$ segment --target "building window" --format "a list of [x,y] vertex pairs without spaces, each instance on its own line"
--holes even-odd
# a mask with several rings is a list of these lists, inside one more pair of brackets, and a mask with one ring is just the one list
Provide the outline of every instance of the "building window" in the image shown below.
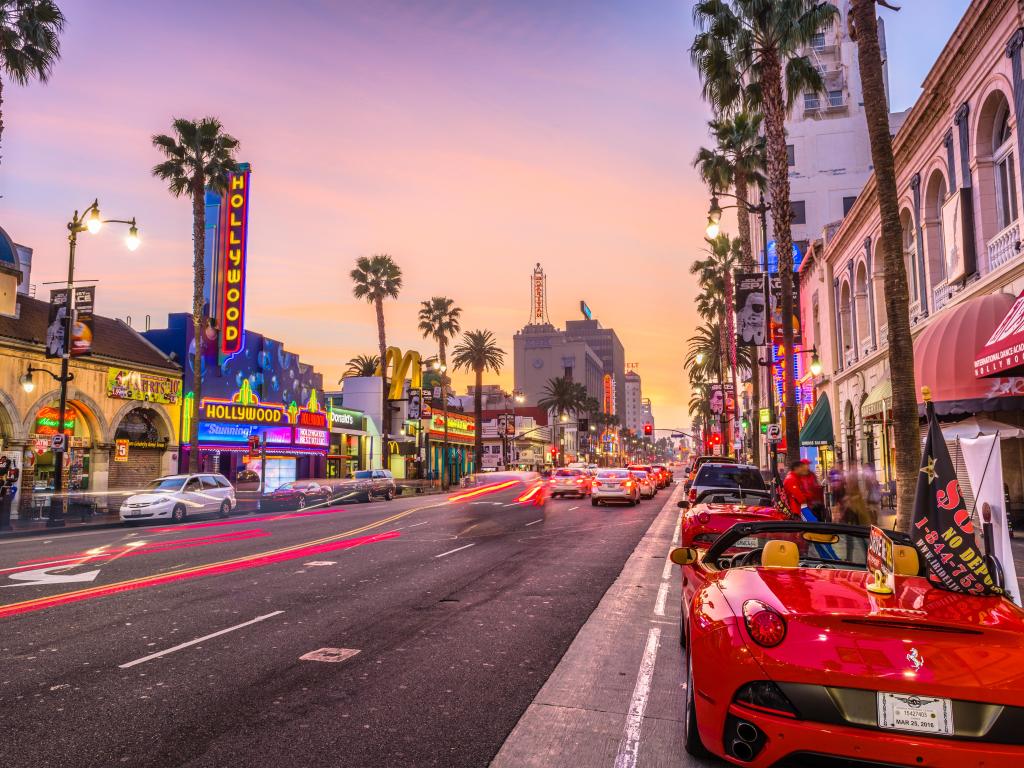
[[843,94],[842,90],[829,90],[827,93],[829,107],[842,107],[844,104]]
[[815,110],[819,109],[821,105],[818,93],[804,92],[804,109],[808,111],[811,110]]
[[796,224],[806,224],[806,208],[805,201],[791,201],[791,223]]
[[845,217],[849,212],[853,206],[857,198],[856,196],[844,196],[843,199],[843,216]]
[[826,43],[825,34],[824,32],[817,32],[812,36],[811,41],[811,47],[816,50],[820,50],[824,48]]
[[795,146],[791,144],[786,145],[787,156],[787,160],[788,166],[792,167],[795,166]]
[[1003,104],[997,117],[993,134],[993,158],[996,169],[996,185],[998,224],[999,231],[1005,228],[1017,220],[1017,202],[1015,178],[1015,163],[1009,123],[1010,114],[1008,105]]

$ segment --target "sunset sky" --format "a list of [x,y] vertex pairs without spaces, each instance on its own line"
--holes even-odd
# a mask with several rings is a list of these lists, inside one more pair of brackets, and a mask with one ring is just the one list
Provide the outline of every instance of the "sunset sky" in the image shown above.
[[[97,311],[162,327],[167,313],[191,308],[191,205],[173,198],[149,172],[158,158],[149,136],[168,131],[172,117],[218,116],[242,144],[239,158],[253,164],[247,325],[282,341],[336,383],[348,358],[377,349],[372,308],[353,299],[348,274],[357,256],[390,252],[405,271],[403,295],[386,307],[389,343],[429,351],[414,328],[418,304],[433,295],[450,295],[464,310],[464,328],[491,328],[510,356],[502,382],[511,387],[511,336],[529,317],[528,273],[539,260],[549,275],[550,310],[556,325],[578,316],[578,301],[585,298],[604,325],[615,328],[642,377],[660,427],[687,426],[683,343],[696,324],[688,266],[701,249],[707,197],[689,163],[705,137],[706,112],[687,53],[693,34],[689,0],[277,0],[61,0],[68,22],[62,57],[49,84],[20,88],[4,83],[0,226],[36,252],[32,278],[40,293],[66,269],[66,220],[97,196],[106,216],[138,219],[145,245],[131,254],[112,230],[82,242],[78,276],[98,279]],[[966,0],[908,2],[899,14],[886,13],[894,110],[910,106],[929,67],[968,4]]]

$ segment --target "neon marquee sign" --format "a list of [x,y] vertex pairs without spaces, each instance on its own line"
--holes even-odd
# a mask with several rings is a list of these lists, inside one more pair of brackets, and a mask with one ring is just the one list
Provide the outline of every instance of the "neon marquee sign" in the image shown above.
[[248,210],[250,183],[250,171],[246,165],[240,172],[229,174],[226,198],[222,207],[221,221],[223,264],[221,307],[221,355],[228,356],[235,354],[242,349],[244,329],[244,304],[246,279]]

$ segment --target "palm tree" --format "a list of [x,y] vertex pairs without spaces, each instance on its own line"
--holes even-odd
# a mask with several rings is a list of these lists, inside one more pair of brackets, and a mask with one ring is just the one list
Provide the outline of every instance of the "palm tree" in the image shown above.
[[46,84],[54,65],[60,57],[60,34],[63,30],[66,19],[56,3],[51,0],[0,0],[0,139],[4,128],[2,112],[3,96],[3,80],[7,78],[24,87],[33,79]]
[[920,461],[920,440],[909,311],[910,300],[905,266],[902,255],[902,238],[894,162],[888,120],[888,104],[879,46],[874,0],[854,0],[850,11],[851,33],[858,45],[859,65],[881,223],[881,245],[884,256],[884,289],[888,336],[888,353],[893,401],[893,420],[896,460],[897,510],[896,529],[909,532],[913,514],[913,506]]
[[236,152],[240,142],[225,132],[218,118],[208,117],[196,121],[177,117],[172,124],[172,135],[153,135],[152,144],[167,157],[151,170],[154,176],[168,183],[169,190],[175,198],[187,195],[191,198],[193,213],[193,332],[194,346],[192,363],[194,403],[190,433],[189,473],[198,472],[199,447],[198,436],[198,407],[201,401],[204,302],[205,272],[206,190],[225,192],[228,175],[237,169]]
[[423,301],[418,316],[420,321],[418,327],[425,338],[432,338],[437,342],[439,351],[438,357],[441,380],[441,401],[444,405],[445,419],[442,449],[443,460],[441,474],[441,484],[443,489],[448,487],[446,479],[449,468],[448,454],[449,450],[447,411],[448,395],[447,391],[450,381],[446,373],[447,365],[446,352],[447,342],[455,337],[461,328],[459,320],[462,310],[454,305],[454,300],[444,297],[433,297],[428,301]]
[[820,93],[824,87],[822,76],[803,53],[813,36],[835,22],[838,12],[834,4],[812,0],[699,0],[694,7],[694,19],[699,31],[691,48],[691,56],[702,81],[704,95],[717,113],[730,113],[745,109],[759,110],[764,114],[768,181],[775,239],[779,262],[784,343],[784,404],[788,457],[791,462],[799,459],[799,431],[793,363],[794,329],[789,319],[793,317],[793,271],[790,193],[785,131],[785,120],[796,99],[806,92]]
[[378,353],[381,361],[380,372],[382,383],[382,418],[381,422],[382,450],[381,456],[383,464],[387,464],[390,449],[389,430],[391,417],[387,381],[385,318],[384,319],[383,301],[388,298],[397,299],[402,285],[402,271],[389,254],[376,254],[369,257],[359,257],[356,262],[356,266],[349,274],[354,283],[353,294],[356,299],[363,299],[374,306],[376,315],[378,334]]
[[359,355],[350,359],[342,379],[350,377],[369,377],[377,374],[377,370],[380,364],[380,357],[376,355]]
[[[544,388],[543,397],[539,399],[537,406],[555,415],[558,424],[562,422],[562,418],[571,413],[577,413],[585,407],[589,395],[584,385],[562,376],[554,379],[550,379]],[[556,441],[560,464],[564,463],[564,450],[557,436],[557,431],[553,431],[553,437]]]
[[476,421],[476,427],[474,451],[475,455],[475,466],[478,470],[482,465],[483,448],[481,423],[482,417],[482,382],[484,371],[489,370],[499,374],[504,361],[505,352],[497,346],[495,337],[491,331],[482,329],[465,332],[461,342],[454,349],[453,363],[456,369],[472,370],[475,374],[474,405],[474,413]]
[[421,308],[418,314],[419,322],[418,327],[424,338],[432,338],[437,342],[439,351],[439,359],[442,366],[447,364],[446,353],[447,345],[461,330],[460,322],[461,308],[455,306],[452,298],[434,296],[428,301],[421,302]]
[[698,152],[694,165],[713,195],[733,188],[737,204],[737,223],[743,252],[745,268],[754,269],[757,265],[753,256],[748,207],[750,187],[763,190],[765,183],[764,173],[766,166],[765,140],[762,134],[763,117],[757,112],[741,111],[732,116],[720,116],[708,122],[711,135],[717,144],[713,149],[701,148]]

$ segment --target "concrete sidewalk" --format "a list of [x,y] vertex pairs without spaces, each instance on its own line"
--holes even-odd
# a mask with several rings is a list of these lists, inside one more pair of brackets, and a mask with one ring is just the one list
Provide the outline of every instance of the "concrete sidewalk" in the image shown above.
[[679,569],[666,559],[678,538],[680,514],[675,502],[682,497],[681,484],[671,495],[615,581],[493,760],[492,768],[548,768],[552,766],[607,766],[613,768],[713,765],[694,760],[685,753],[682,742],[685,695],[684,657],[679,644],[680,591]]

